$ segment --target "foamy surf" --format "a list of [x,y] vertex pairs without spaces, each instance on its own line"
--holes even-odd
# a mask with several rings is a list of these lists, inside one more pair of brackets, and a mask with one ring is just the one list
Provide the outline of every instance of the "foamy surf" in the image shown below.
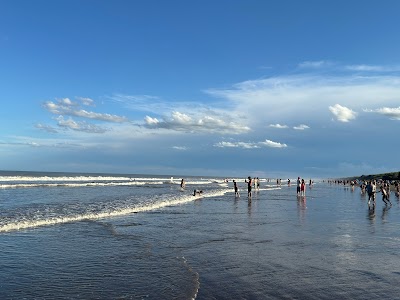
[[194,196],[192,195],[187,195],[173,198],[163,201],[152,203],[143,203],[126,208],[110,208],[106,211],[95,213],[86,213],[67,216],[52,217],[48,218],[36,219],[34,216],[32,220],[26,220],[25,218],[12,222],[6,224],[0,225],[0,232],[8,232],[47,226],[90,220],[94,220],[117,217],[131,214],[151,211],[161,209],[165,207],[182,205],[202,198],[206,198],[223,196],[229,190],[217,190]]
[[162,182],[146,182],[132,181],[127,182],[94,182],[72,183],[65,183],[60,182],[58,183],[28,183],[6,184],[0,184],[0,188],[4,189],[13,188],[26,188],[47,187],[53,188],[58,187],[71,187],[69,188],[78,187],[89,187],[112,186],[134,186],[149,185],[153,185],[162,184]]
[[[74,177],[64,176],[53,177],[47,176],[41,176],[37,177],[31,176],[0,176],[0,189],[23,188],[28,188],[47,187],[51,188],[62,187],[88,187],[111,186],[130,186],[153,185],[159,185],[163,184],[170,185],[178,185],[181,183],[181,179],[173,179],[165,180],[165,178],[125,177],[99,176],[72,176]],[[213,183],[214,181],[210,179],[203,179],[201,180],[185,180],[185,185],[208,185]]]

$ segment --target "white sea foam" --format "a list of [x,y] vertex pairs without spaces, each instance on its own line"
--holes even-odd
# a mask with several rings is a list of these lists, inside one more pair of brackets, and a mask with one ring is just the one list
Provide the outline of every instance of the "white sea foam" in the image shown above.
[[[165,182],[180,183],[182,178],[171,178],[173,179],[162,177],[134,177],[112,176],[0,176],[0,182],[22,182],[48,182],[55,181],[59,182],[80,181],[135,181],[160,181]],[[211,182],[222,183],[222,180],[212,179],[201,179],[192,182]]]
[[143,212],[151,211],[164,208],[164,207],[181,205],[203,198],[223,196],[229,190],[217,190],[200,195],[192,196],[193,195],[188,195],[177,197],[162,201],[153,203],[144,203],[126,208],[116,208],[110,211],[94,213],[87,213],[68,216],[63,216],[39,219],[29,220],[24,219],[2,225],[0,225],[0,232],[6,232],[52,225],[91,220],[103,219],[104,218],[109,218]]
[[[40,181],[44,182],[59,181],[114,181],[120,180],[127,181],[133,180],[135,178],[127,177],[123,177],[103,176],[0,176],[0,181],[5,182],[12,181],[17,182],[21,181],[30,182],[35,182]],[[147,178],[145,179],[151,181],[153,178]],[[160,180],[160,178],[157,179]]]
[[65,183],[61,182],[55,183],[27,183],[5,184],[0,184],[0,188],[4,189],[11,188],[23,188],[46,187],[88,187],[111,186],[130,186],[151,185],[162,184],[162,182],[147,182],[131,181],[129,182],[94,182],[72,183]]
[[[75,187],[96,186],[94,187],[103,186],[127,186],[159,184],[170,184],[177,185],[181,183],[181,179],[169,179],[157,177],[152,178],[142,177],[124,177],[102,176],[61,176],[57,177],[43,176],[0,176],[0,189],[17,188],[51,187]],[[186,185],[199,185],[210,184],[214,182],[212,179],[203,179],[199,180],[189,180],[185,181]]]

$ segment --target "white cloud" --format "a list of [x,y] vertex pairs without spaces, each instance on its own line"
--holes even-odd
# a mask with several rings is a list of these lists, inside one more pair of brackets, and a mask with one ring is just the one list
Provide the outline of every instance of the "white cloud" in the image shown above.
[[95,106],[94,100],[90,99],[91,98],[81,97],[76,98],[80,101],[81,101],[82,104],[86,106]]
[[248,149],[259,148],[259,146],[258,145],[254,143],[238,142],[219,142],[214,145],[215,147],[224,148],[239,148]]
[[268,147],[277,148],[286,148],[287,146],[287,145],[282,143],[276,142],[266,139],[264,142],[260,142],[259,144],[262,144]]
[[299,64],[298,67],[303,68],[307,68],[316,69],[329,66],[333,64],[332,63],[327,61],[322,60],[320,61],[306,61]]
[[356,118],[357,113],[350,109],[346,107],[342,106],[338,104],[333,105],[335,106],[329,106],[329,109],[334,116],[335,116],[338,121],[343,122],[348,122]]
[[57,129],[49,125],[46,125],[38,123],[38,124],[35,125],[36,128],[46,131],[50,133],[58,133]]
[[78,104],[72,101],[68,98],[62,98],[64,99],[60,99],[59,102],[61,105],[72,106],[76,105]]
[[233,148],[252,149],[260,148],[263,146],[274,148],[286,148],[287,146],[288,145],[276,142],[266,139],[265,141],[261,142],[252,143],[250,142],[225,142],[225,141],[214,144],[215,147],[224,148]]
[[40,144],[39,144],[35,142],[30,142],[27,144],[33,147],[40,147]]
[[[305,119],[311,120],[315,123],[324,122],[330,118],[330,111],[325,108],[336,103],[341,103],[345,108],[351,105],[354,112],[370,105],[392,105],[397,102],[400,94],[400,77],[392,76],[351,76],[347,75],[339,76],[300,74],[300,75],[273,77],[265,79],[251,80],[238,83],[227,89],[212,89],[205,91],[211,95],[225,100],[232,106],[231,111],[246,118],[248,125],[254,128],[262,128],[266,119],[274,122],[279,116],[279,120],[294,122],[301,122]],[[359,100],[355,102],[350,99]]]
[[187,149],[189,148],[182,146],[173,146],[172,148],[176,150],[183,151],[189,150]]
[[145,123],[149,126],[153,126],[158,124],[159,122],[160,121],[156,118],[151,118],[153,117],[146,116],[145,119]]
[[383,107],[378,109],[372,110],[364,109],[364,112],[372,112],[384,115],[394,120],[400,120],[400,107],[395,108]]
[[56,103],[48,101],[43,104],[43,107],[50,112],[54,114],[61,115],[67,115],[80,117],[84,118],[97,120],[110,122],[114,122],[119,123],[128,121],[126,117],[108,114],[92,112],[81,109],[75,109],[73,102],[67,98],[60,100]]
[[61,142],[57,139],[35,138],[34,138],[30,136],[13,136],[13,141],[5,143],[4,142],[0,142],[0,144],[10,146],[23,146],[47,148],[69,148],[67,149],[76,148],[81,148],[79,149],[85,148],[85,145],[74,142],[76,141],[68,140],[64,140]]
[[298,130],[302,130],[309,129],[310,127],[304,124],[301,124],[297,126],[292,127],[294,128],[292,129]]
[[99,126],[93,124],[89,124],[85,122],[77,122],[70,118],[66,120],[62,117],[64,116],[60,116],[56,118],[58,126],[65,128],[70,129],[77,131],[80,131],[90,133],[103,133],[107,130]]
[[362,64],[360,65],[351,65],[345,66],[345,69],[352,71],[356,71],[373,72],[393,72],[400,71],[400,66],[390,66],[372,65],[368,65]]
[[270,124],[269,127],[274,128],[281,129],[285,129],[289,127],[287,125],[275,124]]
[[221,133],[225,133],[236,134],[248,132],[250,129],[249,127],[226,120],[222,119],[222,115],[221,117],[215,116],[205,115],[198,117],[189,115],[185,113],[175,111],[171,113],[171,117],[166,117],[161,120],[147,116],[145,118],[145,127],[152,129],[165,129],[177,131],[200,132]]
[[189,116],[183,113],[177,112],[173,112],[171,121],[176,124],[178,124],[187,125],[192,123],[192,118]]

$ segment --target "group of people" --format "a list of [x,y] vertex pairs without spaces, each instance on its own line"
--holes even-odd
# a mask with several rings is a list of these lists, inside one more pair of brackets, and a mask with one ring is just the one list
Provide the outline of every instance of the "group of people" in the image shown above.
[[[376,180],[372,180],[367,182],[364,182],[360,185],[361,191],[362,194],[368,193],[368,205],[371,206],[375,206],[376,200],[376,193],[379,192],[382,194],[382,200],[385,204],[386,205],[390,204],[388,205],[392,206],[392,202],[390,200],[390,189],[391,185],[389,181],[384,181],[380,182],[379,187],[379,191],[377,191],[377,182]],[[395,186],[395,190],[396,188],[395,194],[398,198],[400,194],[400,187],[398,183],[396,181]]]
[[[186,183],[184,179],[182,177],[180,185],[181,191],[183,191],[185,189],[186,185]],[[195,189],[193,193],[193,196],[199,196],[203,194],[203,192],[204,191]]]
[[[248,198],[252,198],[252,193],[253,187],[256,191],[260,189],[260,181],[259,177],[251,178],[253,177],[249,176],[244,180],[247,184],[247,192]],[[297,182],[297,196],[305,196],[305,192],[306,188],[305,180],[298,177]],[[240,195],[237,181],[233,180],[234,191],[235,193],[235,197],[240,197]],[[194,190],[193,195],[193,196],[200,195],[203,193],[201,190]],[[180,186],[182,190],[185,188],[185,182],[182,178]],[[279,178],[277,181],[277,185],[281,185],[281,181]],[[312,181],[310,178],[310,182],[309,184],[311,189],[312,184]],[[290,187],[290,179],[288,179],[288,184]],[[224,182],[229,182],[229,180],[225,179]]]
[[[300,178],[301,177],[298,177],[297,182],[297,196],[305,196],[306,187],[305,180]],[[312,183],[312,182],[310,179],[310,188]]]
[[[258,177],[252,179],[251,176],[248,176],[248,178],[244,180],[247,184],[248,198],[251,198],[252,196],[252,190],[253,186],[256,190],[259,190],[260,186],[260,181]],[[235,197],[240,197],[237,182],[236,180],[233,180],[234,189],[235,193]]]
[[[251,198],[252,196],[252,189],[253,187],[258,190],[259,190],[260,186],[260,181],[258,177],[257,177],[253,179],[249,176],[245,181],[247,183],[247,187],[248,197]],[[306,190],[305,180],[298,177],[297,182],[297,195],[300,196],[305,196],[305,188]],[[240,197],[238,190],[237,181],[233,180],[235,195],[236,197]],[[279,178],[277,181],[277,185],[281,185],[281,181]],[[312,181],[310,178],[310,184],[309,182],[310,188],[312,185]],[[288,184],[290,187],[290,179],[288,179]]]

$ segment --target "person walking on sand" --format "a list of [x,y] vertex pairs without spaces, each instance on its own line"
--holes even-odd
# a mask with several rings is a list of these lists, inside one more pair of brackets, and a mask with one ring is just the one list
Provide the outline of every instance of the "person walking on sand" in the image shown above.
[[235,197],[240,197],[240,195],[238,191],[238,188],[237,183],[234,179],[233,181],[235,194]]

